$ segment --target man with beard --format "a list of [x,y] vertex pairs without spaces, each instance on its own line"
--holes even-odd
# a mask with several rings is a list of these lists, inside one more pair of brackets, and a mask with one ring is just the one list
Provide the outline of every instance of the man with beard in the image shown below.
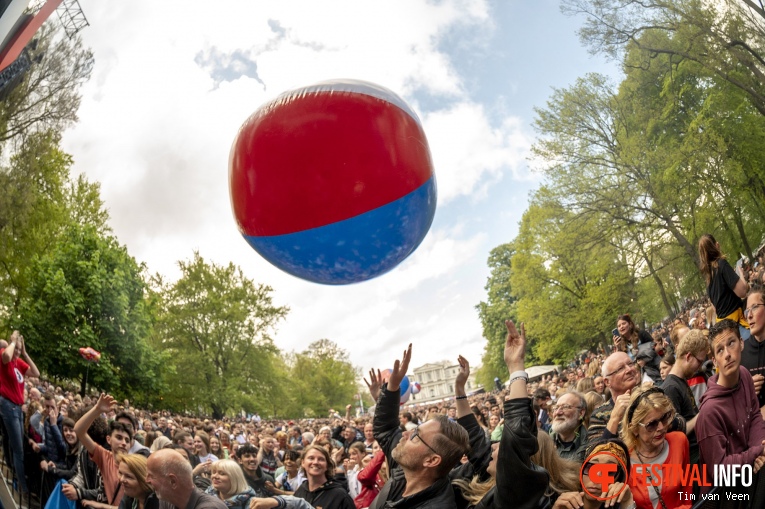
[[373,424],[375,436],[386,456],[391,474],[389,479],[369,509],[379,509],[393,505],[398,509],[456,509],[455,497],[448,475],[450,471],[469,450],[468,433],[463,427],[443,415],[438,415],[411,431],[401,432],[399,418],[400,384],[407,371],[411,357],[411,344],[400,361],[396,360],[387,385],[383,386],[380,372],[370,371],[371,381],[367,383],[373,396],[377,401]]
[[237,457],[248,485],[255,491],[257,497],[263,498],[273,496],[266,487],[266,482],[274,483],[274,477],[264,472],[261,467],[259,457],[259,451],[253,444],[247,443],[237,449]]
[[587,406],[584,396],[578,392],[568,392],[559,398],[554,408],[552,415],[551,434],[560,458],[574,460],[581,464],[585,458],[585,451],[587,444],[587,430],[583,424],[583,420]]

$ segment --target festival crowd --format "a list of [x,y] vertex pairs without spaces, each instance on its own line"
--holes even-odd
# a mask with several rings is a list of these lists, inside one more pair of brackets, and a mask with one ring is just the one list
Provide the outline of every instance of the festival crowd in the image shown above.
[[[106,394],[85,398],[42,380],[18,330],[0,344],[0,408],[6,464],[13,467],[16,490],[53,509],[73,503],[78,507],[133,509],[213,509],[314,508],[318,509],[451,508],[594,508],[688,509],[711,491],[714,465],[749,465],[755,475],[765,463],[765,294],[762,255],[752,264],[729,265],[711,234],[699,240],[700,270],[707,283],[707,296],[687,304],[678,316],[642,330],[628,314],[617,316],[611,344],[581,354],[567,366],[532,382],[526,372],[526,331],[508,320],[504,356],[509,382],[494,392],[468,396],[464,388],[471,370],[468,360],[460,356],[453,398],[434,404],[400,406],[400,386],[414,354],[411,344],[401,355],[384,381],[379,370],[370,371],[365,381],[376,404],[372,415],[353,416],[350,404],[342,416],[331,409],[325,419],[265,420],[256,415],[249,418],[202,419],[137,409]],[[693,482],[666,474],[676,468],[684,473],[703,466]],[[748,499],[739,507],[762,507],[763,501]]]

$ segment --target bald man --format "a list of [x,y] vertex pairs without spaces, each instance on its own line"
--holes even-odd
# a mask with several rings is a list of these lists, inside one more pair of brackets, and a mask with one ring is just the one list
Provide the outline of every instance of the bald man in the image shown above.
[[169,509],[171,505],[177,509],[227,509],[226,505],[217,497],[202,492],[194,486],[191,466],[188,460],[175,450],[169,449],[160,449],[149,456],[147,464],[147,482],[154,490],[159,500],[164,503],[159,506],[163,509]]
[[588,431],[588,443],[592,443],[604,436],[618,437],[618,433],[621,420],[629,404],[630,393],[638,384],[640,380],[639,369],[633,360],[624,352],[615,352],[605,359],[602,368],[602,375],[605,386],[609,388],[612,396],[611,400],[595,409],[592,414]]

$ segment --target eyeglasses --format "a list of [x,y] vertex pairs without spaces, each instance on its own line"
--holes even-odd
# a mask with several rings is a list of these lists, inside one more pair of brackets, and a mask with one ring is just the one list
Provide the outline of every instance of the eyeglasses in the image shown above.
[[670,410],[658,419],[655,419],[646,424],[638,423],[638,424],[646,429],[650,433],[654,433],[657,429],[660,422],[666,427],[669,423],[674,417],[674,411]]
[[605,375],[607,377],[609,377],[619,373],[627,369],[631,369],[635,367],[635,362],[631,360],[612,372]]
[[699,357],[694,356],[694,358],[698,361],[700,365],[703,365],[706,361],[707,360],[706,357],[699,358]]
[[756,304],[751,307],[744,310],[744,316],[747,317],[752,313],[758,308],[764,305],[765,305],[765,304]]
[[[623,468],[620,464],[616,464],[616,470],[614,474],[614,482],[622,482],[625,477]],[[593,462],[589,462],[584,464],[584,466],[582,470],[582,474],[589,476],[589,472],[593,465],[598,464]]]
[[574,409],[578,410],[581,409],[581,406],[574,406],[567,404],[558,404],[560,405],[556,405],[553,409],[553,413],[557,412],[559,410],[566,412],[571,410]]
[[435,454],[439,455],[440,457],[440,454],[435,451],[427,442],[425,442],[419,434],[419,425],[412,430],[412,431],[410,435],[409,440],[413,440],[416,438],[427,447]]

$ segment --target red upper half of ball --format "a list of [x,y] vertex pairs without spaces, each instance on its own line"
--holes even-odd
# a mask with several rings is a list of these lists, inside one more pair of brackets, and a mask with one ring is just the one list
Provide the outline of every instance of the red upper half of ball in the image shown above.
[[415,190],[433,176],[432,162],[424,133],[416,117],[390,101],[367,94],[332,89],[308,92],[299,90],[279,98],[256,111],[241,128],[232,147],[229,164],[230,191],[234,214],[241,232],[251,236],[267,236],[293,233],[345,220],[397,200]]

